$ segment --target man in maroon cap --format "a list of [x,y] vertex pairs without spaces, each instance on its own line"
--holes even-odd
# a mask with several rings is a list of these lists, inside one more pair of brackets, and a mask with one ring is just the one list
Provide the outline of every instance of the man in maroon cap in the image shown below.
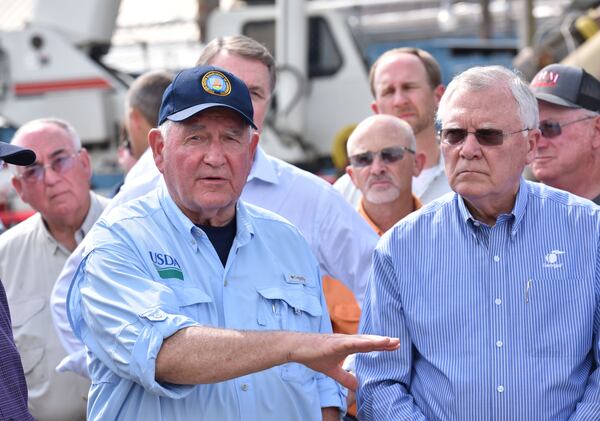
[[530,85],[538,101],[540,116],[540,128],[542,135],[538,141],[535,159],[531,164],[531,170],[537,179],[548,185],[559,188],[600,203],[600,82],[581,68],[557,64],[552,64],[542,69],[534,78]]

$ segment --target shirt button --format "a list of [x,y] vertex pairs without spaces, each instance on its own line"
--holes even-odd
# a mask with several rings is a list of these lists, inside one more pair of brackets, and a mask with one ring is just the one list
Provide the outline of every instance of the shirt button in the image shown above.
[[480,222],[478,221],[474,221],[473,224],[474,226],[478,227],[480,226]]
[[494,301],[494,303],[498,306],[502,304],[502,300],[500,298],[496,298]]
[[493,258],[495,262],[499,262],[500,261],[500,257],[496,255],[497,256],[493,256],[495,257]]
[[248,385],[246,384],[242,384],[241,386],[241,390],[243,391],[247,391],[248,389]]
[[504,386],[500,385],[497,387],[497,391],[500,393],[503,393],[504,391]]
[[500,340],[499,340],[496,342],[496,346],[499,348],[501,348],[503,346],[503,342]]
[[224,286],[227,287],[228,285],[228,281],[226,280],[224,280]]

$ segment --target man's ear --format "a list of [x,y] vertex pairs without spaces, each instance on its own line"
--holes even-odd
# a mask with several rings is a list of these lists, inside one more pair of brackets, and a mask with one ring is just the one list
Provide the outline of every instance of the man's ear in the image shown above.
[[354,185],[358,188],[358,186],[355,180],[355,177],[356,175],[352,166],[351,165],[347,165],[345,169],[346,174],[350,177]]
[[250,151],[251,161],[253,161],[258,143],[259,141],[260,133],[257,131],[253,130],[252,133],[250,143]]
[[153,157],[156,165],[160,172],[163,173],[164,162],[165,144],[165,140],[161,132],[158,128],[152,128],[148,134],[148,142],[151,149],[153,153]]
[[434,95],[436,107],[436,109],[439,104],[440,100],[444,93],[446,89],[446,88],[444,85],[440,84],[434,90]]
[[374,114],[379,114],[379,110],[377,104],[375,100],[373,100],[371,104],[371,110],[372,110]]
[[527,132],[527,146],[526,161],[526,165],[530,164],[534,160],[538,141],[541,136],[540,130],[536,128],[537,129],[532,129]]
[[600,147],[600,114],[594,118],[594,128],[593,126],[594,133],[592,139],[592,147],[595,149]]
[[85,170],[86,171],[88,180],[91,180],[92,174],[91,160],[88,152],[87,149],[86,149],[82,147],[79,152],[80,156],[80,161]]
[[13,176],[11,180],[12,185],[20,197],[22,197],[22,181],[18,178],[15,176]]
[[414,156],[414,165],[413,176],[416,177],[420,174],[424,167],[426,160],[426,156],[424,153],[420,152],[416,152]]

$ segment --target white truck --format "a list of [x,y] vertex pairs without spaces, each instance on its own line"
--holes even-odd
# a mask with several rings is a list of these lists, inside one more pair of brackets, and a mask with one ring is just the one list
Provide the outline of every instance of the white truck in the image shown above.
[[[274,5],[241,5],[213,11],[208,19],[206,39],[235,34],[245,34],[262,42],[274,52],[279,68],[277,96],[261,141],[267,152],[289,161],[306,164],[311,170],[327,165],[334,140],[340,131],[369,115],[371,98],[367,77],[368,65],[383,51],[394,46],[411,45],[428,49],[436,55],[447,76],[474,64],[495,62],[509,65],[518,48],[517,28],[519,12],[507,1],[490,2],[488,19],[477,2],[453,3],[449,0],[278,0]],[[105,65],[103,61],[114,33],[121,0],[34,0],[33,15],[25,29],[0,33],[0,114],[6,127],[15,128],[33,118],[52,115],[69,120],[80,133],[84,143],[116,161],[117,140],[128,76]],[[189,19],[194,22],[196,11],[191,9]],[[184,48],[192,50],[187,40]]]

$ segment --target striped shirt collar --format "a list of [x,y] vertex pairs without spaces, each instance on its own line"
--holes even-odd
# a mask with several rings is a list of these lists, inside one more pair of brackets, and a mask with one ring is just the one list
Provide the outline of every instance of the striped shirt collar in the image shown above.
[[[523,177],[520,178],[520,183],[513,209],[509,214],[503,214],[498,217],[498,221],[508,218],[512,219],[511,238],[514,238],[520,227],[525,213],[528,197],[528,187]],[[467,225],[472,232],[475,232],[482,223],[474,218],[468,209],[463,199],[460,195],[456,194],[456,199],[461,220]]]

